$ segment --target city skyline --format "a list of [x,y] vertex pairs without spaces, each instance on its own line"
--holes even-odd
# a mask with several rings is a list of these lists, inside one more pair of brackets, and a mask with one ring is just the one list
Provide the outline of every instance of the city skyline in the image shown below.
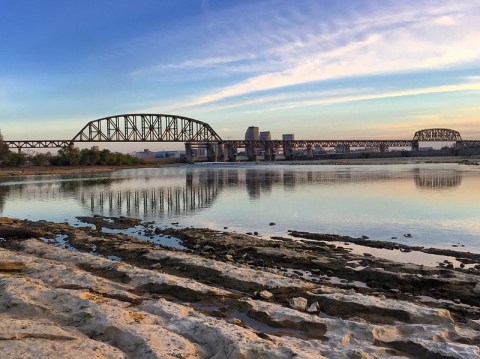
[[16,2],[0,1],[2,50],[0,61],[0,129],[6,139],[28,139],[71,138],[89,121],[106,116],[125,113],[163,113],[187,116],[209,123],[223,138],[243,138],[246,128],[252,125],[271,131],[273,138],[281,138],[282,133],[295,133],[295,138],[370,138],[374,139],[411,138],[415,131],[425,128],[444,127],[459,130],[464,138],[480,138],[478,120],[480,113],[480,36],[480,4],[469,1],[420,1],[413,3],[390,1],[241,1],[203,1],[185,0],[172,2],[130,1],[74,2],[21,0]]

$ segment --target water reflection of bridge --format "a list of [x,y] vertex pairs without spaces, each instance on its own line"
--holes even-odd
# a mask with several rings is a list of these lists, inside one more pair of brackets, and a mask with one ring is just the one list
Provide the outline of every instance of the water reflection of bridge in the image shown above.
[[439,190],[446,189],[459,186],[462,181],[462,173],[459,171],[454,171],[442,172],[423,170],[417,168],[414,171],[414,178],[416,186],[425,189],[430,189]]
[[100,214],[133,216],[146,215],[155,217],[159,217],[185,214],[198,211],[211,206],[218,194],[218,186],[214,186],[153,188],[142,190],[114,190],[82,192],[78,198],[81,204]]
[[348,184],[374,184],[380,182],[405,182],[412,178],[417,187],[429,190],[439,190],[460,186],[463,172],[455,170],[441,171],[417,168],[403,172],[393,172],[385,170],[363,170],[343,168],[339,170],[305,171],[294,169],[218,168],[220,169],[196,169],[178,173],[167,178],[151,172],[139,172],[137,177],[91,179],[60,181],[42,181],[24,184],[20,182],[10,185],[0,186],[0,212],[7,201],[23,200],[45,202],[51,201],[62,202],[73,198],[93,213],[111,216],[135,216],[149,218],[175,217],[200,211],[211,206],[222,191],[229,189],[244,189],[252,200],[258,199],[263,194],[271,193],[274,188],[282,188],[286,191],[293,191],[297,188],[322,185],[326,186]]
[[[219,183],[208,176],[200,181],[196,181],[187,174],[185,185],[169,185],[160,187],[140,188],[122,188],[123,180],[112,179],[108,181],[88,181],[84,183],[78,181],[45,183],[17,184],[10,186],[3,186],[5,196],[15,199],[34,201],[63,201],[73,197],[83,206],[95,213],[112,216],[143,216],[147,215],[156,217],[171,216],[192,213],[210,207],[218,195],[220,188]],[[116,188],[118,183],[120,188]]]

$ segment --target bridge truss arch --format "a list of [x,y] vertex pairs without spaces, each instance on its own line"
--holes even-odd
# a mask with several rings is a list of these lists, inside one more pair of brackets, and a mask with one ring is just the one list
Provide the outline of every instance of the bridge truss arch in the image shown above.
[[426,129],[416,132],[413,139],[415,141],[436,141],[440,142],[445,141],[463,141],[459,132],[451,129],[439,128],[433,128],[431,129]]
[[106,117],[91,121],[84,126],[74,137],[70,142],[166,142],[222,142],[221,138],[212,128],[209,124],[190,118],[181,116],[164,114],[124,114]]

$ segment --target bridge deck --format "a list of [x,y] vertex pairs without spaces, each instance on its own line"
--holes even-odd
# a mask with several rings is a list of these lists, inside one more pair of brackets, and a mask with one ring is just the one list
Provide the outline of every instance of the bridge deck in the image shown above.
[[[239,148],[243,148],[250,146],[261,148],[280,148],[285,145],[300,147],[335,147],[341,145],[348,146],[352,148],[359,147],[411,147],[415,141],[411,140],[289,140],[285,141],[281,140],[232,140],[222,141],[215,140],[209,141],[190,142],[193,143],[221,143]],[[69,140],[12,140],[14,141],[3,141],[10,148],[22,149],[33,148],[62,148],[77,143],[92,143],[92,141],[84,140],[75,141]],[[125,142],[152,142],[156,143],[163,142],[179,142],[177,141],[160,141],[128,140],[119,141],[111,140],[104,140],[102,141],[93,141],[100,143]],[[464,140],[462,142],[465,147],[480,147],[480,140]]]

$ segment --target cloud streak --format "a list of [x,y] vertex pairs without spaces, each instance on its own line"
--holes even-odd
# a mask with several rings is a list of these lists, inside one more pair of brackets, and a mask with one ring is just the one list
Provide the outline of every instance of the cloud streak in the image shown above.
[[[257,49],[248,47],[242,37],[251,36],[251,32],[242,35],[236,40],[225,35],[227,39],[222,41],[224,47],[212,48],[222,53],[228,52],[235,46],[243,51],[231,51],[234,55],[204,57],[173,64],[159,65],[156,70],[171,68],[177,69],[214,68],[230,69],[230,73],[235,73],[237,68],[249,68],[257,73],[189,100],[189,106],[196,107],[241,96],[280,89],[286,92],[292,92],[298,87],[310,83],[382,74],[407,73],[453,68],[467,64],[473,64],[480,59],[480,23],[479,8],[472,7],[465,3],[445,2],[443,7],[434,4],[401,8],[393,15],[394,9],[389,9],[385,14],[380,11],[366,21],[366,14],[358,10],[342,19],[320,25],[313,23],[309,14],[301,13],[296,15],[306,25],[302,25],[303,32],[280,30],[276,36],[266,34],[273,30],[255,24],[254,30],[258,32]],[[267,71],[270,63],[273,71]],[[287,29],[292,30],[289,23]]]

